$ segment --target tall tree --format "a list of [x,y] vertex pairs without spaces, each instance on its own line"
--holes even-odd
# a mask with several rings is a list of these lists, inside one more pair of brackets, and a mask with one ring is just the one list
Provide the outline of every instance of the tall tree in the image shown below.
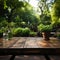
[[56,25],[60,25],[60,0],[55,0],[55,4],[54,2],[51,12],[52,22],[52,24]]
[[50,24],[51,22],[50,9],[51,6],[53,2],[53,0],[39,0],[39,4],[38,4],[40,11],[41,15],[40,13],[40,19],[41,23],[46,24]]

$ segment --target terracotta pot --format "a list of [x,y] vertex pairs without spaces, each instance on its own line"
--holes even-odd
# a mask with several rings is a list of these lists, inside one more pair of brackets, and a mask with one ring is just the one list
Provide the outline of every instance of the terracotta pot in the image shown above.
[[50,39],[49,40],[50,34],[50,32],[42,32],[42,35],[44,40],[49,41]]

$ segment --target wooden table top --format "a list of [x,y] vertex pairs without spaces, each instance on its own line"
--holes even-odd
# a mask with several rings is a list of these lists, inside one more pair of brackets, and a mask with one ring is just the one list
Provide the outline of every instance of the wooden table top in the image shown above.
[[[52,55],[53,54],[54,55],[58,54],[56,55],[60,54],[60,42],[57,38],[53,38],[51,37],[49,41],[44,41],[42,37],[15,37],[10,40],[6,40],[0,39],[0,55],[14,55],[27,54],[38,54],[43,55],[47,54]],[[1,45],[1,43],[2,43],[2,44]]]
[[[44,41],[42,37],[15,37],[10,40],[6,40],[0,39],[0,48],[60,48],[60,40],[59,40],[56,38],[51,37],[49,41]],[[1,43],[2,40],[2,45]]]

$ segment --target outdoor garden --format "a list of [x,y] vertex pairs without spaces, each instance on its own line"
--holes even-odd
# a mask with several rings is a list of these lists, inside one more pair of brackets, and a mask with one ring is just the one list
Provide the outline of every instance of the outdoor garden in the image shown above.
[[[49,40],[49,37],[56,37],[60,38],[60,0],[38,0],[37,8],[33,7],[30,3],[30,0],[0,0],[0,38],[4,37],[2,38],[8,38],[9,39],[13,37],[42,37],[43,36],[45,40]],[[51,32],[53,32],[56,34],[51,34]]]

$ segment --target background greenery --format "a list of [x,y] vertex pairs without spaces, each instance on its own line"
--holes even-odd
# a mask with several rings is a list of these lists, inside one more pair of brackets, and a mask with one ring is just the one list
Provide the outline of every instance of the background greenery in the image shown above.
[[[42,34],[38,34],[45,29],[46,31],[50,29],[52,30],[50,31],[57,31],[55,30],[60,28],[60,0],[49,0],[51,2],[48,2],[48,0],[37,0],[40,1],[38,3],[38,7],[36,12],[33,8],[35,7],[33,7],[29,4],[29,0],[27,3],[25,0],[24,1],[14,0],[0,0],[0,35],[1,37],[3,33],[7,31],[7,33],[9,29],[10,31],[9,35],[12,36],[10,35],[15,36],[39,36]],[[38,14],[39,11],[40,14]],[[52,28],[50,26],[51,24]],[[46,27],[43,27],[44,26]]]

